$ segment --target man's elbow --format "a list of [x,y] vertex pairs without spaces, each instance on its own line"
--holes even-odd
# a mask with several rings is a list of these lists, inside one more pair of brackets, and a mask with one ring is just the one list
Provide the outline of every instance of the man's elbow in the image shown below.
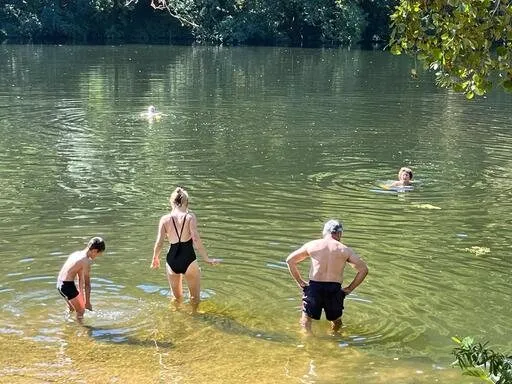
[[367,265],[365,264],[367,263],[362,263],[360,264],[355,266],[358,273],[364,276],[366,276],[368,274],[369,270]]

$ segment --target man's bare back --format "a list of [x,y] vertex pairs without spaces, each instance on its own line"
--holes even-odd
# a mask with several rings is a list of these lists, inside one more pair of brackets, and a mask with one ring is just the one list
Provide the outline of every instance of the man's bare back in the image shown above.
[[310,241],[304,245],[305,250],[309,255],[311,259],[311,265],[309,275],[309,280],[332,282],[342,282],[344,269],[347,262],[356,263],[360,261],[359,257],[348,247],[340,242],[335,240],[331,237]]

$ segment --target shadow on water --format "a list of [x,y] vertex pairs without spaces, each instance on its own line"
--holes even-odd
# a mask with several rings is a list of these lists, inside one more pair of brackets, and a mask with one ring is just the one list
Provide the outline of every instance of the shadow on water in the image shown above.
[[126,334],[132,330],[128,329],[102,327],[97,327],[89,325],[82,325],[87,331],[89,337],[100,342],[130,345],[144,347],[153,347],[157,346],[163,348],[172,348],[176,345],[171,341],[166,341],[156,340],[156,338],[138,338],[140,337]]
[[201,313],[194,316],[194,319],[214,328],[219,331],[233,335],[240,335],[280,343],[290,343],[295,341],[292,337],[280,333],[272,332],[262,329],[254,329],[243,324],[234,318],[225,314]]

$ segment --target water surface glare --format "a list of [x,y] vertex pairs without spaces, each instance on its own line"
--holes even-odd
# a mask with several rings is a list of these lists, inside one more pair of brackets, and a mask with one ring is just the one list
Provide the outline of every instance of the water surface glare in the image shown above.
[[[512,182],[512,96],[496,92],[472,103],[451,92],[435,88],[428,73],[416,80],[407,77],[411,63],[383,52],[310,49],[135,46],[115,47],[1,46],[0,53],[0,343],[0,383],[74,382],[101,383],[287,383],[470,383],[451,364],[452,336],[474,335],[502,351],[512,350],[510,331],[512,280],[510,273]],[[329,336],[326,320],[314,323],[315,337],[305,338],[299,333],[300,297],[284,263],[287,254],[305,242],[320,235],[324,220],[339,217],[345,226],[344,240],[367,261],[371,274],[346,302],[341,335]],[[159,216],[166,212],[168,195],[176,185],[186,186],[191,196],[191,208],[197,215],[202,236],[211,256],[225,260],[217,267],[202,265],[202,314],[194,317],[169,305],[169,289],[163,268],[155,272],[149,269]],[[87,312],[84,327],[77,326],[66,312],[64,303],[55,288],[55,278],[66,257],[96,234],[105,237],[108,251],[92,265],[92,312]],[[413,190],[399,193],[381,189],[381,181],[392,180],[402,165],[410,165],[415,173]],[[163,116],[150,120],[139,117],[148,105],[155,105]],[[345,279],[350,281],[355,273],[347,271]]]

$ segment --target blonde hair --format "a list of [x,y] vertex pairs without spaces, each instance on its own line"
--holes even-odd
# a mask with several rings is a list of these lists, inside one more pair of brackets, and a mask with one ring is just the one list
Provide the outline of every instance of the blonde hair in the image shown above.
[[169,200],[170,204],[172,208],[177,207],[187,207],[189,202],[189,197],[187,191],[180,187],[177,187],[172,193]]
[[404,172],[409,174],[411,181],[413,177],[413,173],[411,169],[407,167],[401,167],[398,173],[398,178],[400,179],[401,174],[404,173]]

